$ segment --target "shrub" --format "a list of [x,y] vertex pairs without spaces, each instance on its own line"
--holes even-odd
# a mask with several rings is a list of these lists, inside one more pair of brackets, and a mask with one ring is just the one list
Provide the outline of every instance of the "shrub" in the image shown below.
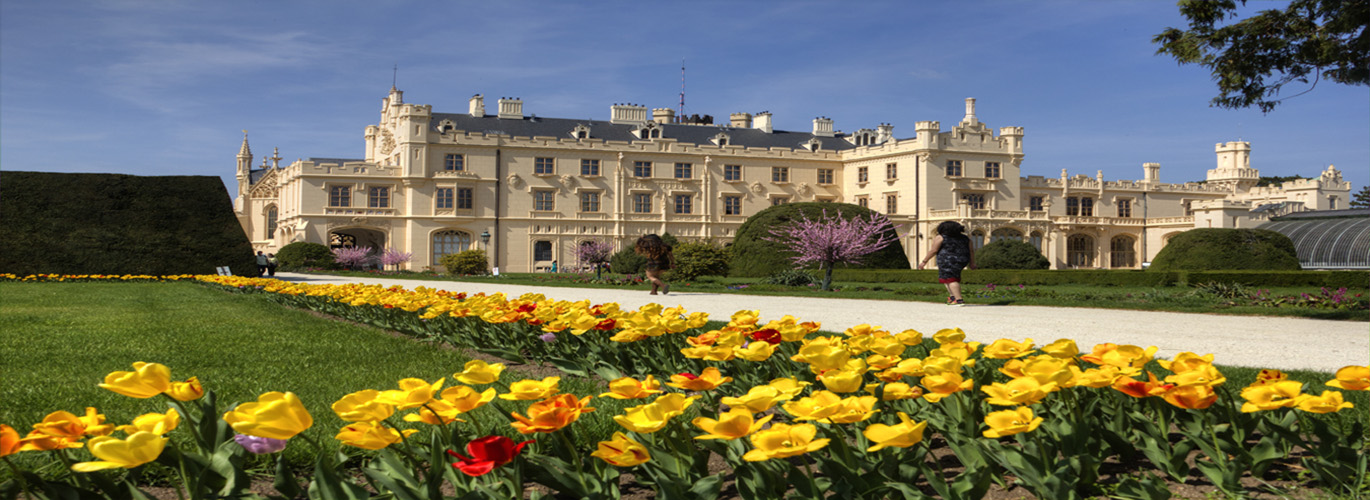
[[453,254],[447,254],[442,257],[441,264],[446,268],[448,275],[468,275],[487,274],[489,269],[487,256],[484,250],[467,250]]
[[676,265],[671,274],[671,279],[682,279],[687,280],[706,275],[726,275],[728,271],[728,253],[726,249],[712,241],[694,241],[680,244],[674,247],[674,254]]
[[286,245],[278,250],[276,256],[282,270],[290,271],[309,267],[326,268],[336,267],[333,252],[326,245],[308,242],[295,242]]
[[814,278],[809,272],[801,270],[787,269],[771,275],[761,281],[766,284],[788,286],[808,286],[815,282]]
[[634,252],[633,248],[629,246],[613,254],[609,261],[613,272],[628,274],[641,273],[646,263],[646,258]]
[[1190,270],[1301,270],[1293,242],[1287,236],[1270,230],[1201,228],[1187,231],[1172,237],[1170,241],[1157,255],[1149,269],[1153,271]]
[[987,244],[977,252],[975,261],[978,268],[987,269],[1046,269],[1050,267],[1050,261],[1031,244],[1020,240],[1004,239]]
[[[733,276],[750,277],[765,277],[793,267],[793,253],[782,243],[764,240],[770,236],[773,228],[799,220],[801,214],[811,220],[821,219],[825,211],[830,215],[835,213],[844,218],[862,217],[867,219],[877,212],[852,204],[824,202],[782,204],[768,208],[748,218],[738,230],[730,251],[731,255],[730,272]],[[868,256],[861,265],[845,267],[850,268],[885,269],[908,269],[910,265],[901,242],[896,242]],[[890,229],[888,233],[896,233],[896,229]]]

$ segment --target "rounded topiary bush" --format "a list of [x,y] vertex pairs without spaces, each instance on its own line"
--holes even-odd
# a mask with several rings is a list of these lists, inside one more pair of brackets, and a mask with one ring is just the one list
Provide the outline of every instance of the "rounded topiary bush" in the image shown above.
[[322,244],[307,242],[294,242],[284,246],[276,253],[276,257],[282,270],[294,270],[306,268],[331,268],[336,267],[334,254],[328,246]]
[[[782,243],[764,240],[770,236],[771,229],[800,219],[800,214],[811,220],[823,218],[824,211],[831,216],[835,213],[844,218],[869,217],[877,212],[852,204],[825,202],[809,202],[777,205],[761,211],[747,219],[738,230],[731,248],[730,272],[733,276],[746,277],[764,277],[795,267],[791,258],[794,254]],[[850,268],[891,269],[909,269],[910,265],[901,243],[891,229],[896,242],[864,258],[862,264],[844,266]],[[813,264],[807,267],[816,269],[819,265]]]
[[631,245],[611,255],[610,264],[612,272],[627,274],[635,274],[642,271],[646,263],[646,258],[636,253]]
[[700,276],[711,275],[721,276],[727,274],[729,266],[727,249],[711,241],[691,241],[676,245],[673,250],[676,266],[671,272],[670,278],[690,280]]
[[489,273],[488,260],[485,251],[476,249],[477,250],[468,250],[452,254],[447,254],[442,257],[440,262],[446,268],[448,275],[475,275]]
[[1020,240],[1010,239],[1004,239],[987,244],[976,253],[975,262],[977,267],[983,269],[1048,269],[1050,265],[1049,260],[1031,244]]
[[1274,231],[1259,229],[1233,229],[1203,228],[1187,231],[1172,237],[1169,242],[1157,255],[1148,270],[1160,271],[1189,270],[1301,270],[1293,242],[1287,236]]

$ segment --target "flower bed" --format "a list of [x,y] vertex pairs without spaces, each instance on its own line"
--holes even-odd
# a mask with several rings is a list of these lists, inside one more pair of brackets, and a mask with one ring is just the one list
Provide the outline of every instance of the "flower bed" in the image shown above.
[[[654,305],[626,311],[613,304],[554,301],[533,294],[517,298],[362,285],[304,285],[264,279],[201,276],[203,282],[241,293],[263,293],[286,304],[471,348],[512,361],[550,363],[568,374],[602,377],[608,391],[597,396],[560,393],[557,376],[536,380],[501,380],[502,364],[473,361],[451,378],[400,380],[396,388],[357,388],[331,406],[348,423],[335,437],[346,445],[376,451],[358,473],[320,452],[308,487],[311,498],[355,498],[378,495],[406,498],[512,498],[530,482],[577,498],[617,498],[620,471],[630,471],[661,498],[718,497],[725,477],[707,466],[711,454],[727,460],[736,493],[744,498],[823,497],[826,492],[862,498],[980,498],[993,482],[1018,484],[1041,498],[1079,498],[1099,492],[1100,468],[1111,458],[1146,461],[1153,468],[1107,485],[1119,497],[1164,498],[1168,482],[1187,482],[1199,475],[1224,492],[1240,495],[1244,478],[1265,476],[1276,465],[1297,464],[1325,490],[1354,494],[1365,489],[1365,422],[1345,417],[1344,392],[1370,389],[1370,366],[1343,367],[1326,385],[1336,390],[1307,389],[1276,371],[1264,371],[1250,387],[1229,390],[1211,355],[1184,353],[1170,360],[1152,360],[1155,348],[1102,344],[1083,354],[1069,339],[1038,346],[1031,339],[972,342],[957,328],[936,332],[929,341],[917,331],[892,332],[861,324],[836,335],[820,335],[819,325],[788,316],[763,322],[755,311],[738,311],[722,328],[706,329],[707,315]],[[178,472],[185,492],[193,497],[246,494],[246,455],[277,452],[314,421],[292,393],[266,392],[257,400],[224,407],[192,377],[179,381],[162,365],[138,362],[128,371],[110,373],[100,386],[130,397],[167,399],[170,408],[115,427],[93,407],[83,416],[55,411],[25,434],[0,425],[0,454],[47,452],[77,473],[58,481],[20,470],[0,493],[25,491],[43,497],[99,496],[126,499],[144,464],[156,462]],[[613,417],[622,430],[606,437],[591,454],[571,444],[581,415],[595,411],[595,397],[644,402]],[[496,413],[520,439],[474,435],[466,423],[494,398],[527,403],[518,412]],[[278,460],[276,490],[289,498],[303,493],[290,468]],[[184,450],[166,446],[168,432],[190,432],[195,446]],[[954,471],[929,456],[952,452]]]

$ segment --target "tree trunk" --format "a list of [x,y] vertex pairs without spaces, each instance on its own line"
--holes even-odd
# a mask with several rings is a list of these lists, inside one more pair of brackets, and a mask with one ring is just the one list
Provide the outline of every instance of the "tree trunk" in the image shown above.
[[824,270],[824,277],[822,283],[822,291],[829,291],[832,280],[833,263],[827,262],[822,262],[819,267]]

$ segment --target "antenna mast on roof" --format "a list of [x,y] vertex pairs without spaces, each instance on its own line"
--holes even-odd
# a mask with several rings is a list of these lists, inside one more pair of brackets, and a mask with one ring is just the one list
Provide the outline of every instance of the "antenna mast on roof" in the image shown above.
[[395,89],[397,84],[397,69],[398,67],[396,63],[393,70],[392,79],[392,89]]
[[677,122],[681,122],[684,120],[685,96],[685,60],[682,58],[682,83],[681,87],[679,107],[677,115]]

